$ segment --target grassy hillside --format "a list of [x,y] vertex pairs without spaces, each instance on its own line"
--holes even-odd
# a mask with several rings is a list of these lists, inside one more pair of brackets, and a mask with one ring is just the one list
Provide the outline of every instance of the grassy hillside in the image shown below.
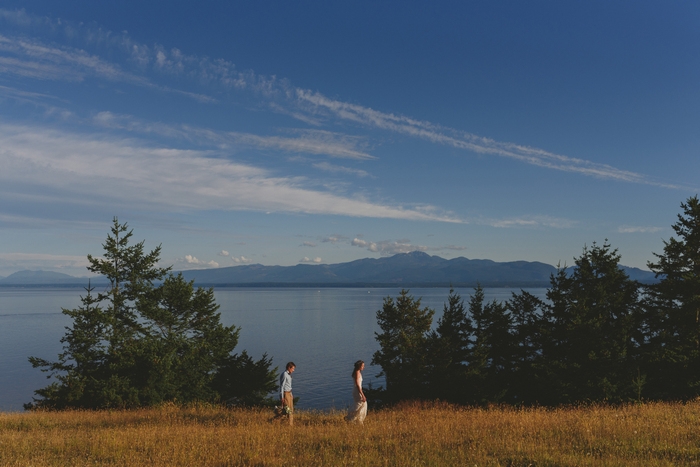
[[171,406],[148,410],[126,411],[0,414],[0,466],[152,465],[157,466],[224,466],[341,465],[372,466],[450,465],[509,466],[643,466],[698,465],[700,461],[700,401],[687,404],[658,403],[617,407],[602,407],[547,409],[465,409],[446,406],[408,405],[389,410],[370,412],[364,426],[346,425],[342,413],[297,412],[294,427],[270,422],[271,412],[207,407],[182,408]]

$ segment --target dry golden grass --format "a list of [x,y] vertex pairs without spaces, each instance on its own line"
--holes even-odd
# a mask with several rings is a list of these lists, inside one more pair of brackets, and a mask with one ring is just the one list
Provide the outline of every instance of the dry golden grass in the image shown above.
[[0,414],[0,466],[150,465],[157,466],[281,466],[285,465],[428,466],[457,465],[499,466],[643,466],[700,465],[700,401],[686,404],[658,403],[612,407],[511,409],[507,408],[469,409],[438,405],[407,404],[391,410],[370,411],[364,426],[346,425],[342,413],[296,412],[294,427],[270,422],[271,411],[228,409],[204,406],[184,408],[169,406],[149,410],[89,412],[85,411]]

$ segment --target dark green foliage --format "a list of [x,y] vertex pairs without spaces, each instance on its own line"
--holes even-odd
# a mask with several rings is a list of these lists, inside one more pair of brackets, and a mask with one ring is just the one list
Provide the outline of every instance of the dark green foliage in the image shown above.
[[552,402],[573,402],[585,400],[602,401],[626,401],[634,398],[633,381],[638,375],[638,349],[641,338],[638,332],[640,315],[639,300],[639,284],[631,280],[619,266],[620,255],[606,243],[602,247],[595,244],[590,248],[584,248],[582,255],[575,260],[575,268],[570,276],[563,268],[553,277],[547,296],[551,303],[547,305],[545,317],[550,323],[543,356],[550,375]]
[[562,269],[553,277],[547,303],[522,290],[505,303],[485,301],[483,288],[477,287],[470,298],[467,311],[460,296],[451,291],[436,329],[428,333],[433,311],[420,310],[420,303],[403,291],[397,301],[387,298],[377,317],[383,333],[377,335],[381,350],[374,355],[373,363],[381,365],[388,382],[384,401],[414,398],[438,399],[469,404],[507,403],[512,404],[552,404],[594,401],[620,402],[639,398],[644,382],[639,349],[643,337],[640,330],[639,284],[631,280],[619,266],[619,255],[607,243],[600,247],[595,244],[575,260],[573,272]]
[[678,221],[672,226],[677,237],[664,242],[663,254],[654,254],[659,261],[647,265],[661,280],[647,288],[645,323],[648,343],[645,347],[646,367],[649,379],[648,392],[653,397],[667,399],[688,399],[700,396],[700,202],[696,196],[681,204],[682,214],[678,214]]
[[55,363],[30,356],[30,363],[56,379],[48,386],[34,392],[40,396],[25,408],[96,408],[149,406],[166,401],[214,401],[236,397],[250,403],[260,403],[273,386],[274,375],[269,368],[272,362],[265,356],[256,363],[244,351],[240,356],[231,354],[238,341],[239,328],[222,326],[212,289],[195,288],[193,283],[168,273],[170,268],[157,268],[160,246],[146,255],[142,242],[130,246],[131,231],[115,219],[109,236],[104,244],[103,259],[88,255],[90,271],[101,274],[109,279],[111,285],[105,292],[94,295],[94,288],[88,287],[80,308],[62,311],[74,320],[62,340],[63,350]]
[[470,399],[477,403],[500,402],[508,401],[509,385],[513,370],[513,361],[515,346],[511,333],[512,320],[505,304],[494,301],[484,304],[484,291],[479,285],[470,299],[469,310],[474,330],[474,341],[468,355],[467,382]]
[[661,281],[643,288],[619,266],[620,254],[607,243],[585,247],[572,269],[560,268],[552,278],[545,302],[522,290],[505,303],[485,303],[483,288],[477,286],[466,310],[460,297],[452,289],[436,329],[426,334],[433,314],[419,309],[420,300],[415,300],[404,291],[395,303],[388,297],[377,315],[383,333],[376,335],[382,349],[374,355],[373,363],[381,365],[394,400],[419,397],[471,404],[505,403],[550,405],[584,402],[622,402],[645,399],[664,400],[685,400],[700,397],[700,201],[696,195],[680,205],[683,210],[673,228],[677,237],[664,242],[664,250],[649,267]]
[[513,293],[506,306],[511,314],[512,321],[513,349],[513,374],[510,381],[511,395],[509,402],[516,404],[531,404],[544,401],[543,397],[549,389],[546,364],[543,359],[543,346],[548,336],[547,331],[547,322],[543,312],[545,305],[543,301],[528,292],[522,291],[518,294]]
[[259,361],[253,360],[245,350],[239,354],[227,356],[223,362],[213,382],[213,387],[219,395],[221,400],[231,405],[248,406],[261,405],[273,401],[269,397],[270,393],[279,389],[277,378],[277,368],[270,369],[272,361],[265,353]]
[[138,301],[143,331],[140,346],[137,381],[145,388],[141,401],[147,406],[166,400],[192,401],[197,400],[214,400],[218,397],[212,386],[214,375],[236,346],[240,330],[234,326],[226,327],[220,323],[219,306],[215,303],[212,289],[194,288],[193,282],[185,281],[179,273],[178,276],[168,275],[162,284],[146,293]]
[[473,328],[461,297],[451,289],[436,330],[429,332],[427,347],[428,374],[427,379],[429,397],[451,402],[467,402],[467,396],[465,392],[467,363],[473,332]]
[[81,307],[73,310],[63,309],[62,312],[73,319],[73,326],[67,328],[66,334],[61,340],[64,350],[58,357],[58,362],[51,362],[34,357],[28,358],[32,365],[48,372],[56,380],[46,387],[34,392],[42,398],[31,404],[27,404],[24,408],[49,407],[56,408],[77,407],[94,408],[105,406],[115,388],[122,383],[116,375],[110,374],[108,367],[110,363],[108,336],[109,332],[109,317],[98,305],[98,301],[92,293],[94,289],[88,286]]
[[426,380],[426,349],[427,337],[435,310],[428,308],[421,309],[421,299],[415,299],[409,295],[407,290],[402,290],[398,298],[385,297],[382,310],[377,311],[377,321],[383,333],[375,333],[380,349],[373,354],[372,363],[382,366],[382,373],[386,378],[386,389],[388,398],[400,400],[404,399],[419,398],[425,392]]

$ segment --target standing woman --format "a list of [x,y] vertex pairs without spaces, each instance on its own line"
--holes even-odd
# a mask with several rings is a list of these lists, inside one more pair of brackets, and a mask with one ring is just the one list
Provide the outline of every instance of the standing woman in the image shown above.
[[354,365],[354,369],[352,373],[353,383],[354,381],[353,392],[353,396],[354,404],[349,409],[346,417],[346,421],[362,424],[367,414],[367,403],[366,398],[363,392],[362,385],[363,379],[361,371],[364,370],[365,363],[361,360],[358,360]]

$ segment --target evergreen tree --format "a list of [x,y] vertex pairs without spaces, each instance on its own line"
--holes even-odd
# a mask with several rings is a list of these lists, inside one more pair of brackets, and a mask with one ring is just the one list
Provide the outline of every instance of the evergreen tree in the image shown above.
[[[166,401],[214,401],[229,397],[238,388],[245,387],[251,400],[261,400],[260,392],[269,391],[274,374],[269,369],[271,362],[266,356],[255,363],[244,353],[239,356],[231,354],[238,341],[239,328],[222,326],[212,290],[196,289],[180,275],[169,274],[169,268],[158,268],[160,246],[145,254],[144,241],[130,246],[131,230],[115,218],[101,258],[88,255],[90,271],[104,275],[110,284],[106,291],[95,295],[89,285],[78,309],[62,311],[74,321],[62,339],[63,351],[54,363],[30,356],[30,363],[56,379],[48,386],[34,392],[39,396],[25,408],[95,408],[147,406]],[[235,382],[236,377],[249,378],[243,386]],[[236,375],[223,375],[222,372],[238,370]]]
[[547,391],[546,375],[543,371],[543,348],[546,337],[546,319],[543,313],[544,302],[528,292],[522,290],[519,294],[512,293],[512,297],[506,304],[512,318],[512,330],[514,347],[513,372],[511,383],[511,402],[530,404],[545,401],[542,397]]
[[420,398],[425,394],[426,376],[426,353],[427,335],[431,327],[434,310],[427,307],[421,310],[421,299],[414,299],[407,290],[402,290],[399,296],[395,300],[390,297],[385,297],[382,309],[377,311],[377,320],[382,333],[375,333],[380,349],[373,354],[372,363],[381,366],[382,370],[380,374],[386,376],[386,391],[389,399],[397,400],[415,398]]
[[139,398],[143,405],[151,405],[166,400],[192,401],[197,400],[216,400],[218,396],[212,385],[214,377],[237,344],[240,329],[234,326],[226,327],[220,323],[219,307],[215,302],[212,289],[194,288],[193,281],[188,282],[180,274],[167,276],[161,285],[150,290],[138,299],[138,310],[144,329],[139,344],[139,359],[135,367],[135,386],[143,388]]
[[552,277],[547,296],[550,302],[547,306],[546,317],[550,322],[549,341],[545,343],[544,356],[550,376],[553,400],[546,402],[607,401],[623,401],[635,398],[634,384],[638,376],[638,348],[642,337],[638,334],[640,316],[639,299],[639,284],[629,278],[619,266],[620,255],[605,242],[602,247],[594,243],[591,248],[585,247],[581,256],[577,258],[572,273],[562,268]]
[[270,393],[279,390],[277,368],[271,369],[272,361],[265,353],[261,359],[256,361],[244,350],[239,354],[229,355],[223,361],[214,377],[212,386],[222,401],[233,405],[246,406],[257,406],[271,403],[274,399],[269,398]]
[[443,313],[438,322],[437,328],[429,333],[427,354],[428,362],[428,397],[457,403],[466,401],[466,368],[473,330],[472,324],[460,295],[451,288],[447,302],[443,308]]
[[40,408],[60,408],[74,407],[95,408],[109,406],[110,396],[115,391],[115,387],[124,385],[116,375],[112,375],[108,370],[109,360],[108,339],[109,333],[109,318],[102,308],[98,306],[98,301],[92,292],[94,288],[87,286],[86,295],[81,298],[82,306],[74,310],[62,309],[62,313],[70,317],[73,321],[72,327],[67,327],[67,332],[61,340],[63,351],[58,357],[58,361],[52,362],[35,357],[28,358],[31,364],[49,373],[49,378],[53,376],[55,380],[46,387],[35,391],[40,398],[29,404],[25,404],[25,409]]
[[647,265],[661,281],[647,288],[646,317],[645,322],[648,342],[646,349],[647,370],[649,374],[649,390],[651,397],[666,399],[686,399],[700,396],[700,202],[695,195],[681,204],[682,214],[678,214],[678,220],[672,227],[677,237],[664,242],[663,254],[654,254],[659,261]]
[[504,303],[494,301],[484,303],[484,289],[479,285],[470,299],[469,312],[473,324],[474,340],[468,355],[467,385],[471,400],[476,403],[503,402],[509,402],[508,394],[513,370],[514,342],[511,333],[512,319]]

